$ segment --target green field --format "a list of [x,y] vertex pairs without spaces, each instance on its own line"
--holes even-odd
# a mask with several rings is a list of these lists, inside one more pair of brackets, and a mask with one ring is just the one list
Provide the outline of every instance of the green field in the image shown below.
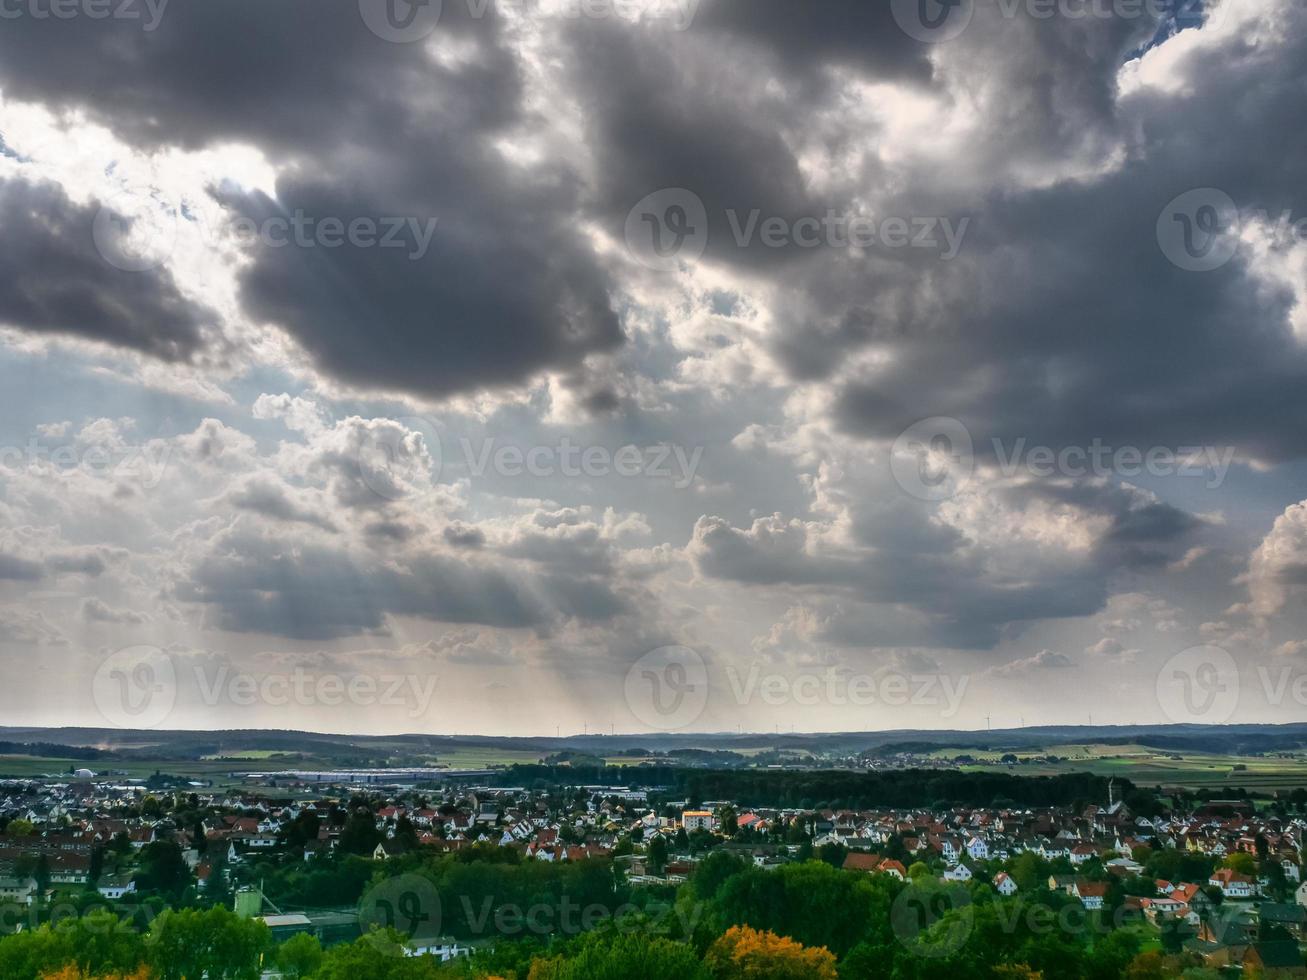
[[434,760],[434,764],[454,768],[488,768],[518,764],[530,764],[539,762],[544,756],[541,752],[533,750],[521,750],[491,746],[486,747],[460,746],[450,749],[441,751]]
[[1307,787],[1307,755],[1293,752],[1289,758],[1164,751],[1143,746],[1090,744],[1086,745],[1059,745],[1044,749],[1025,749],[1011,752],[1020,759],[1030,759],[1051,754],[1059,757],[1059,762],[1029,761],[1016,766],[999,764],[1003,751],[945,749],[934,753],[935,757],[952,758],[958,755],[969,755],[978,760],[977,764],[962,766],[967,771],[983,771],[997,768],[1033,776],[1086,772],[1105,776],[1118,775],[1140,786],[1174,786],[1194,789],[1241,788],[1251,791],[1269,792]]

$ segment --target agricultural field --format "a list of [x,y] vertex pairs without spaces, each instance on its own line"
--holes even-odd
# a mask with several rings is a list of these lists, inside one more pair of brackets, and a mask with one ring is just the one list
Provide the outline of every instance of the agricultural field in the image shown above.
[[52,776],[69,773],[73,769],[91,765],[83,760],[63,759],[18,755],[0,755],[0,778],[28,778],[46,775]]
[[[90,730],[79,744],[100,747],[114,754],[89,760],[21,754],[26,745],[9,742],[9,753],[0,754],[0,777],[66,779],[74,769],[86,767],[114,778],[144,781],[156,773],[233,790],[267,788],[266,780],[250,779],[250,774],[297,770],[431,767],[457,769],[485,769],[536,763],[561,750],[556,740],[518,740],[406,736],[360,737],[261,732],[172,733],[161,743],[159,733],[102,733]],[[913,766],[914,760],[951,762],[962,755],[970,758],[958,767],[965,771],[1003,771],[1022,776],[1047,776],[1081,772],[1126,778],[1137,785],[1265,794],[1307,787],[1307,752],[1300,741],[1283,750],[1242,748],[1244,755],[1210,750],[1222,743],[1208,738],[1202,748],[1159,748],[1139,743],[1113,744],[1092,741],[1086,734],[1075,741],[1048,741],[1022,733],[995,733],[991,736],[959,732],[960,740],[944,747],[914,748],[902,765]],[[583,758],[599,757],[612,766],[634,766],[646,763],[681,765],[797,765],[816,769],[847,767],[850,753],[846,736],[838,749],[787,744],[785,738],[741,746],[719,736],[690,737],[650,751],[637,743],[638,754],[624,754],[606,739],[583,741],[563,749]],[[982,741],[986,748],[967,747],[966,737]],[[704,754],[680,753],[677,749],[698,749]],[[1002,761],[1008,755],[1016,756],[1017,764]]]
[[287,769],[308,770],[348,768],[370,768],[388,765],[399,767],[424,766],[464,769],[493,768],[540,761],[543,753],[533,749],[516,749],[490,745],[484,747],[458,745],[432,756],[392,756],[380,752],[375,759],[345,761],[328,757],[318,757],[311,753],[268,749],[234,749],[196,758],[158,759],[141,760],[103,757],[92,760],[10,754],[0,755],[0,778],[65,778],[78,768],[90,768],[98,773],[119,775],[123,779],[146,779],[158,773],[181,778],[212,782],[217,787],[235,788],[248,786],[247,773]]
[[495,746],[460,746],[441,750],[436,757],[427,760],[427,764],[457,769],[470,768],[488,768],[537,763],[544,757],[544,753],[538,750],[514,749]]
[[[1242,788],[1249,791],[1268,792],[1307,787],[1307,755],[1301,752],[1270,756],[1242,756],[1194,752],[1177,752],[1136,745],[1055,745],[1045,749],[1023,749],[1012,752],[1023,762],[1016,766],[1000,763],[1003,752],[947,749],[934,753],[936,757],[951,758],[967,754],[978,760],[975,764],[961,766],[964,770],[981,771],[998,767],[1025,775],[1036,776],[1075,772],[1088,772],[1103,776],[1119,775],[1141,786],[1175,786],[1194,789]],[[1047,755],[1058,756],[1059,762],[1041,761]]]
[[26,778],[43,776],[66,778],[77,768],[90,768],[99,773],[119,774],[123,779],[146,779],[159,772],[175,776],[220,782],[231,782],[230,775],[241,764],[235,761],[197,760],[124,762],[120,760],[82,760],[14,755],[0,755],[0,778]]

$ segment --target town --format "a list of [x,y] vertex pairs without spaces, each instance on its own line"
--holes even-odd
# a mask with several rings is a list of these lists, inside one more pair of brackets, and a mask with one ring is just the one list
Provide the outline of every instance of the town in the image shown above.
[[248,949],[265,975],[316,976],[277,966],[281,950],[325,962],[389,930],[402,962],[474,976],[507,974],[503,963],[630,926],[655,937],[692,941],[704,929],[770,927],[783,938],[823,949],[843,976],[890,975],[857,972],[868,943],[801,935],[795,923],[724,897],[723,879],[753,877],[754,888],[816,874],[845,888],[866,884],[892,905],[886,920],[900,975],[922,976],[974,951],[983,912],[1014,942],[1044,935],[1075,948],[1102,950],[1109,934],[1127,954],[1120,965],[1170,976],[1194,969],[1253,976],[1307,976],[1307,886],[1300,871],[1307,819],[1300,793],[1282,800],[1186,800],[1183,807],[1114,780],[1094,783],[1104,798],[1065,805],[883,807],[777,806],[760,799],[685,799],[665,786],[544,784],[507,786],[478,772],[437,781],[418,771],[398,772],[385,782],[369,772],[286,774],[264,793],[158,789],[80,769],[64,777],[0,782],[0,974],[18,977],[27,943],[111,918],[115,928],[151,936],[182,910],[223,909],[235,928],[262,928]]

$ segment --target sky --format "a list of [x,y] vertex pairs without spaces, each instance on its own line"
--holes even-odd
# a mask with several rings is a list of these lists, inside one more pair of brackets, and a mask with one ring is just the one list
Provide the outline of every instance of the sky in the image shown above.
[[506,734],[840,730],[1299,720],[1307,701],[1307,126],[1307,10],[1298,0],[821,0],[111,0],[4,0],[0,28],[0,716],[9,725]]

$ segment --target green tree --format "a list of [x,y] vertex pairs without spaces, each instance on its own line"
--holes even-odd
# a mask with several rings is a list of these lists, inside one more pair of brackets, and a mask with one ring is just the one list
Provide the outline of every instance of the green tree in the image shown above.
[[377,830],[372,813],[365,806],[354,810],[346,821],[338,842],[338,848],[342,853],[364,856],[370,856],[382,839],[382,833]]
[[302,980],[313,975],[323,962],[324,954],[317,937],[307,933],[301,933],[291,937],[276,950],[276,964],[282,975],[290,980]]
[[728,837],[734,837],[738,832],[738,817],[734,807],[727,805],[723,805],[718,812],[722,833]]
[[1138,954],[1127,966],[1124,976],[1128,980],[1166,980],[1175,975],[1167,969],[1163,953],[1155,950]]
[[865,936],[873,923],[882,923],[888,928],[890,906],[895,889],[902,887],[894,879],[883,876],[854,875],[837,870],[824,863],[815,861],[786,865],[773,872],[751,867],[725,881],[704,918],[718,934],[737,924],[788,936],[805,946],[825,947],[840,957]]
[[175,901],[179,899],[183,890],[191,883],[191,873],[178,844],[172,840],[157,840],[141,848],[140,869],[137,880],[137,888],[143,891],[156,891]]
[[161,980],[259,980],[263,955],[271,946],[271,935],[263,923],[253,919],[242,919],[224,908],[216,906],[206,910],[186,909],[165,911],[153,924],[150,935],[150,963]]
[[233,902],[233,892],[231,888],[228,854],[225,848],[215,847],[210,865],[210,873],[204,887],[203,894],[205,904],[228,906]]
[[400,817],[396,824],[395,839],[403,844],[407,849],[412,850],[418,846],[418,837],[416,828],[406,815]]
[[714,899],[722,885],[732,876],[745,870],[749,865],[745,859],[736,856],[725,850],[710,852],[696,867],[690,883],[696,898],[705,901]]
[[819,860],[836,868],[842,868],[848,852],[847,847],[837,842],[828,842],[820,847],[816,853]]
[[660,938],[652,938],[639,934],[612,936],[594,935],[585,937],[575,953],[549,959],[537,959],[529,972],[529,980],[663,980],[709,980],[709,974],[691,947]]
[[43,897],[50,887],[51,871],[49,856],[42,852],[37,860],[33,874],[37,887],[38,894]]
[[1291,888],[1283,867],[1280,861],[1272,857],[1262,861],[1260,865],[1261,872],[1267,880],[1267,887],[1272,897],[1278,901],[1283,901],[1286,897]]
[[668,851],[665,836],[657,833],[649,843],[647,850],[647,859],[651,870],[656,874],[662,874],[666,866],[668,858]]
[[292,851],[302,850],[305,845],[318,839],[321,821],[317,814],[305,810],[300,812],[285,828],[282,832],[286,847]]
[[109,912],[92,912],[87,915],[64,920],[56,928],[48,924],[0,939],[0,977],[9,978],[37,977],[70,966],[87,974],[130,973],[142,963],[145,953],[145,943],[140,933]]
[[392,930],[383,930],[346,945],[337,946],[326,952],[312,980],[436,980],[439,974],[430,957],[408,957],[395,955],[396,945],[404,942],[406,938]]
[[1256,860],[1252,855],[1245,852],[1234,852],[1227,857],[1223,863],[1224,867],[1231,869],[1241,874],[1253,876],[1257,873]]

